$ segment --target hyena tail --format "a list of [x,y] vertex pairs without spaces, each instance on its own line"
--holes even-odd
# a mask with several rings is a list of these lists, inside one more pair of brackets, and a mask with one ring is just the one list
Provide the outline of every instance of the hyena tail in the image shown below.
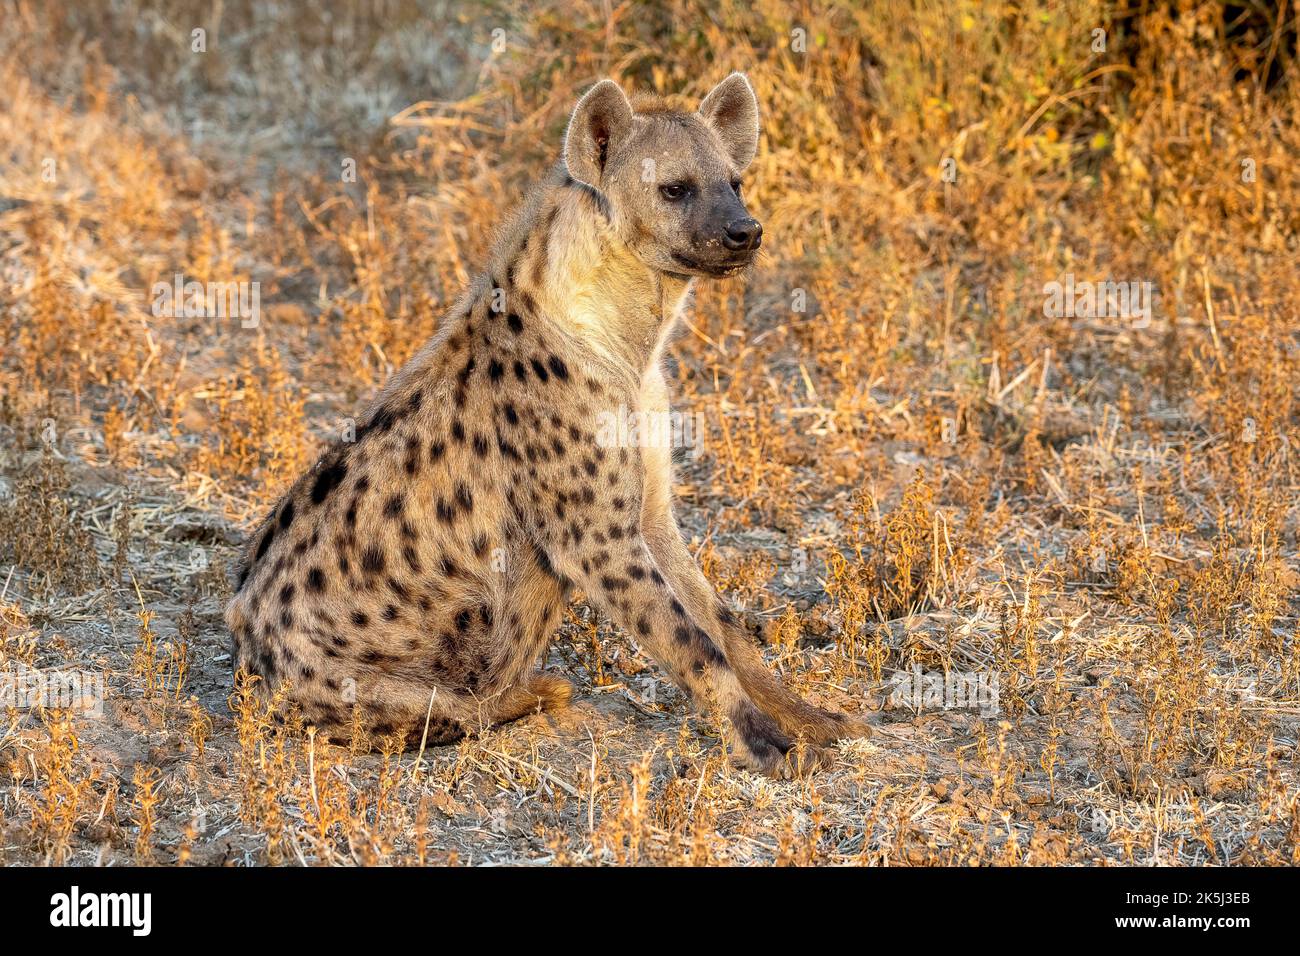
[[[534,714],[562,709],[570,703],[573,690],[572,685],[564,678],[535,671],[506,689],[487,697],[465,701],[457,705],[453,720],[464,733],[482,732],[493,726],[511,722]],[[415,728],[413,736],[418,743],[423,727]]]
[[495,700],[492,712],[495,723],[504,723],[535,713],[562,709],[570,703],[574,687],[566,679],[553,675],[538,672],[531,675],[520,683],[508,689]]

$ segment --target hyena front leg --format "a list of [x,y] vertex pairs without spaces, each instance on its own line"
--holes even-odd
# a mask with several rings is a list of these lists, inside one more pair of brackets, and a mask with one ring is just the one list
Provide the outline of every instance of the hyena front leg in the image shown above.
[[794,742],[751,698],[708,628],[689,612],[658,567],[644,539],[630,531],[617,541],[602,532],[603,544],[591,534],[584,534],[576,541],[571,533],[566,534],[563,543],[550,549],[552,563],[581,587],[590,601],[638,640],[701,710],[706,708],[711,695],[736,732],[739,748],[735,755],[742,765],[771,776],[784,777],[799,769],[786,760]]
[[813,744],[822,745],[842,739],[869,736],[868,724],[860,719],[817,707],[785,688],[769,668],[741,622],[722,600],[696,563],[670,514],[646,515],[643,531],[650,550],[663,574],[692,616],[721,637],[721,648],[744,688],[765,712],[774,718],[785,734],[795,737],[802,735]]
[[[721,637],[721,648],[748,694],[776,720],[784,733],[795,738],[801,735],[814,744],[823,745],[840,739],[869,736],[869,728],[862,720],[819,708],[787,690],[767,665],[742,624],[722,600],[699,567],[686,544],[671,511],[671,460],[668,448],[643,448],[641,458],[644,469],[644,500],[641,522],[642,533],[659,569],[692,616]],[[665,412],[668,408],[666,387],[657,371],[649,376],[643,387],[642,403],[653,412]]]

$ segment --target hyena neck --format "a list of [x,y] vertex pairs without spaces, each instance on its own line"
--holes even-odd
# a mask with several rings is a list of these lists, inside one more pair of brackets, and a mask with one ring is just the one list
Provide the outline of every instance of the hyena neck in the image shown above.
[[617,236],[605,198],[595,190],[570,178],[559,164],[536,191],[514,228],[503,238],[492,257],[491,272],[494,283],[507,280],[507,299],[535,305],[538,315],[555,324],[602,357],[642,375],[656,364],[691,290],[691,278],[661,273],[644,265]]

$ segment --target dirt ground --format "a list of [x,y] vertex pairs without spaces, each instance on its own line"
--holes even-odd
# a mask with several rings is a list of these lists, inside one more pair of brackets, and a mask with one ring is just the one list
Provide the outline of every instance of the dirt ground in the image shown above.
[[[322,4],[132,0],[84,5],[6,0],[0,10],[0,502],[0,675],[72,673],[103,689],[102,712],[6,706],[0,720],[0,862],[132,864],[1291,864],[1300,863],[1300,608],[1297,554],[1300,427],[1300,186],[1293,26],[1224,23],[1214,3],[1123,16],[1109,4],[1069,0],[1028,15],[1013,4],[692,3]],[[761,636],[768,663],[807,698],[871,718],[873,737],[841,745],[829,769],[781,783],[730,766],[724,724],[696,714],[631,638],[575,600],[544,664],[577,685],[572,708],[497,728],[453,746],[401,752],[382,740],[331,747],[234,686],[222,608],[237,547],[282,491],[428,336],[483,257],[492,230],[557,153],[568,109],[598,77],[694,99],[736,67],[748,71],[763,107],[764,141],[745,188],[772,241],[752,275],[700,288],[671,360],[678,406],[696,432],[680,463],[679,518],[706,573]],[[261,320],[157,315],[155,282],[259,282]],[[1067,276],[1157,289],[1150,314],[1050,314],[1046,286]]]

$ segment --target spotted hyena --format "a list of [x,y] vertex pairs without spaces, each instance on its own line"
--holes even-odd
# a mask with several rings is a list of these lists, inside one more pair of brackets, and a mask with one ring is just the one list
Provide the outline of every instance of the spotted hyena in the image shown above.
[[345,737],[357,711],[371,732],[441,742],[568,701],[569,684],[535,670],[575,586],[648,650],[698,707],[714,707],[732,723],[740,763],[771,774],[785,773],[796,736],[816,746],[865,732],[861,721],[817,708],[784,689],[695,563],[672,516],[670,449],[599,440],[602,418],[629,409],[644,417],[668,413],[662,353],[694,280],[731,276],[753,262],[763,232],[741,199],[741,175],[754,158],[759,133],[757,100],[745,76],[734,73],[709,93],[693,114],[652,99],[629,100],[612,80],[596,84],[574,108],[560,161],[496,244],[489,266],[451,311],[434,338],[386,385],[351,441],[333,447],[295,483],[251,538],[225,618],[234,636],[234,664],[274,687],[285,683],[309,723]]

